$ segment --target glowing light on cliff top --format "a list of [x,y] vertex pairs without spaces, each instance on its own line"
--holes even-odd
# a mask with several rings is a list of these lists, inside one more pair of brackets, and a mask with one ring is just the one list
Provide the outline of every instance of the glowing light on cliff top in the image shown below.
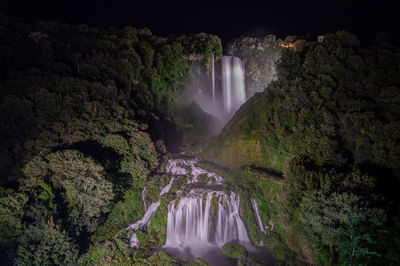
[[279,45],[283,48],[291,48],[296,46],[295,43],[292,43],[286,44],[283,43]]

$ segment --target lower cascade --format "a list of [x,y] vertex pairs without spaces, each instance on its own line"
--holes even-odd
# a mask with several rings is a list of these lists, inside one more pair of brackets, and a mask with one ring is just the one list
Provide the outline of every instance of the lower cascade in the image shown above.
[[[180,199],[179,203],[175,206],[175,202],[170,202],[167,221],[167,237],[165,247],[175,247],[180,248],[196,246],[200,244],[214,244],[220,246],[232,241],[249,243],[250,239],[245,226],[239,214],[239,207],[240,201],[239,197],[233,193],[229,196],[219,191],[209,191],[202,189],[194,189],[187,195]],[[211,212],[211,202],[213,198],[215,199],[214,213]]]
[[[168,204],[168,210],[166,230],[166,239],[164,245],[160,248],[171,254],[193,259],[198,257],[217,265],[230,265],[232,261],[222,255],[221,247],[225,244],[231,242],[238,243],[253,251],[255,247],[252,243],[247,229],[241,217],[240,197],[237,193],[231,192],[227,194],[222,190],[223,178],[215,173],[206,170],[197,166],[198,160],[193,158],[187,159],[170,159],[165,168],[166,172],[170,177],[169,183],[160,189],[160,196],[169,192],[171,187],[178,178],[186,180],[186,186],[177,191],[175,199]],[[139,242],[136,234],[136,230],[146,230],[150,223],[152,217],[159,207],[160,199],[148,206],[144,199],[146,188],[143,189],[142,200],[147,207],[144,216],[125,229],[134,231],[129,237],[131,248],[139,248]],[[258,213],[258,208],[252,200],[255,215],[260,229],[264,229]]]

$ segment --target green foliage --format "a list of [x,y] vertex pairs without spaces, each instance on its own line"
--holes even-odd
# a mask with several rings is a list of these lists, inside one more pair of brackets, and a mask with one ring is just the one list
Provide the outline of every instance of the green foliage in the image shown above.
[[[210,50],[201,47],[212,47],[222,53],[219,37],[209,35],[163,38],[152,36],[149,30],[145,28],[138,31],[130,26],[120,30],[113,28],[108,29],[92,28],[85,25],[71,25],[54,22],[40,22],[34,30],[30,25],[22,24],[17,27],[2,27],[0,41],[2,45],[0,51],[2,61],[0,62],[2,91],[0,96],[2,100],[0,122],[2,129],[0,137],[5,140],[0,146],[0,172],[2,184],[15,182],[24,164],[45,149],[44,153],[57,146],[93,139],[94,135],[103,136],[112,131],[112,123],[126,124],[125,120],[137,120],[151,124],[158,123],[161,127],[151,127],[156,135],[162,135],[165,121],[159,116],[166,116],[167,105],[181,93],[179,83],[186,75],[189,67],[186,58],[190,53],[202,55]],[[30,30],[39,31],[43,36],[37,43],[31,38],[21,37],[29,35]],[[196,47],[191,47],[189,40],[196,40]],[[143,150],[138,153],[147,156]]]
[[122,242],[118,239],[115,241],[107,241],[102,245],[98,244],[90,247],[89,251],[84,255],[79,258],[78,263],[80,265],[131,265],[135,263],[135,259],[133,257],[135,254],[134,250],[129,248],[127,244]]
[[204,174],[202,174],[197,177],[198,184],[199,183],[205,183],[209,182],[208,174],[206,173]]
[[247,252],[245,248],[239,244],[233,243],[228,243],[222,246],[222,250],[223,254],[229,257],[238,259],[239,258],[247,255]]
[[166,231],[168,211],[168,205],[171,200],[171,198],[166,195],[161,198],[160,205],[157,210],[154,214],[150,222],[149,227],[146,232],[139,232],[138,237],[140,246],[144,249],[150,251],[164,244],[166,239]]
[[281,220],[287,223],[292,223],[295,231],[302,239],[312,247],[313,257],[325,265],[337,260],[340,264],[365,263],[371,262],[372,256],[381,256],[376,252],[377,248],[374,245],[378,236],[384,229],[383,225],[386,219],[385,211],[374,207],[377,197],[374,193],[375,182],[370,176],[362,175],[358,169],[354,169],[346,173],[333,169],[327,169],[313,170],[309,162],[303,160],[293,161],[288,177],[287,190],[287,208],[289,221]]
[[[204,63],[207,68],[210,68],[211,58],[213,52],[216,59],[222,57],[222,47],[221,40],[216,36],[203,33],[198,33],[200,34],[195,34],[187,36],[177,37],[177,41],[183,44],[185,54],[194,55],[197,55],[197,59],[200,55],[204,60]],[[196,59],[196,57],[191,59]]]
[[163,251],[158,251],[154,253],[146,260],[146,263],[149,265],[155,265],[159,266],[166,265],[178,265],[178,261],[177,259],[170,256]]
[[26,228],[19,239],[19,244],[17,254],[15,260],[15,265],[45,265],[74,264],[78,255],[77,247],[65,231],[61,231],[60,225],[56,224],[50,219],[47,223],[42,226],[33,226],[31,225]]
[[52,189],[48,184],[43,181],[41,185],[43,190],[43,192],[42,193],[38,195],[38,198],[45,201],[48,201],[48,206],[54,211],[56,211],[56,205],[54,201],[55,197],[54,193],[53,193]]
[[[322,43],[306,42],[301,49],[285,49],[277,66],[279,79],[271,84],[265,92],[254,97],[241,107],[219,136],[206,147],[205,152],[209,158],[214,157],[220,164],[232,167],[239,167],[245,165],[253,165],[283,171],[293,157],[306,155],[321,165],[325,164],[342,165],[351,162],[358,164],[371,162],[397,171],[400,159],[396,151],[398,135],[393,130],[398,127],[398,116],[394,115],[393,100],[398,96],[399,79],[391,75],[397,71],[392,67],[397,64],[396,50],[381,50],[377,47],[362,49],[345,41],[353,42],[354,37],[343,37],[350,34],[340,32],[336,34],[327,35],[327,39]],[[383,97],[388,91],[392,94],[392,99]]]
[[219,197],[218,197],[213,193],[210,204],[210,215],[212,220],[215,221],[216,221],[218,213],[219,205]]
[[127,190],[124,194],[123,199],[117,202],[112,208],[109,214],[104,226],[100,227],[95,233],[95,234],[91,236],[91,240],[95,243],[105,241],[115,236],[122,228],[127,226],[130,222],[134,221],[143,216],[144,212],[141,200],[140,199],[140,192],[137,188],[137,190]]
[[[0,222],[1,264],[14,264],[14,253],[17,249],[17,238],[22,235],[29,242],[25,233],[30,230],[40,232],[51,219],[58,221],[55,230],[73,242],[79,243],[80,253],[85,253],[90,241],[100,245],[117,235],[120,230],[144,214],[140,194],[147,181],[149,190],[149,199],[154,200],[158,195],[158,181],[151,182],[149,177],[157,168],[165,153],[165,147],[159,137],[164,135],[164,126],[175,127],[171,119],[166,119],[168,106],[181,93],[179,83],[187,74],[189,68],[187,57],[194,54],[207,59],[212,52],[221,57],[222,51],[219,38],[209,35],[162,38],[153,36],[148,28],[138,30],[132,27],[103,29],[89,27],[84,24],[76,25],[62,24],[58,22],[41,22],[34,26],[21,23],[8,26],[6,17],[2,17],[0,33],[0,88],[0,125],[2,129],[0,136],[0,185],[5,188],[12,187],[16,192],[1,189],[2,212]],[[160,245],[165,237],[164,218],[157,213],[148,233],[154,245]],[[19,248],[19,262],[34,261],[35,248],[21,244]],[[36,42],[30,36],[30,32],[40,32],[42,38]],[[115,249],[100,249],[107,258]],[[150,124],[155,146],[145,123]],[[39,254],[37,261],[46,264],[46,259]],[[166,206],[164,202],[160,209],[165,215]],[[192,47],[189,40],[196,40],[196,47]],[[123,247],[116,242],[116,251]]]
[[[102,216],[109,211],[109,206],[110,202],[113,198],[112,183],[106,180],[103,167],[97,164],[91,159],[85,156],[80,152],[72,150],[65,150],[49,154],[46,158],[48,165],[49,176],[43,176],[55,189],[59,190],[62,197],[69,211],[69,220],[81,230],[89,232],[95,231]],[[42,181],[41,185],[42,191],[37,198],[47,201],[51,209],[55,210],[54,195],[49,185]]]
[[[253,243],[259,244],[261,240],[264,244],[268,244],[277,255],[278,256],[288,253],[288,248],[282,239],[284,233],[279,223],[277,223],[280,206],[279,202],[282,200],[281,195],[284,184],[281,180],[275,180],[259,173],[255,172],[250,168],[246,168],[232,171],[230,171],[224,174],[224,191],[236,191],[240,194],[241,214],[242,218],[248,230]],[[267,230],[268,234],[266,235],[259,229],[251,203],[250,198],[255,199],[258,204],[260,216],[265,226],[270,221],[274,222],[274,231],[272,232]]]
[[220,121],[215,117],[203,111],[197,103],[194,100],[190,105],[186,107],[182,106],[176,106],[171,112],[174,121],[180,131],[183,135],[182,143],[184,148],[188,149],[193,146],[202,144],[206,140],[212,135],[214,135],[220,126]]
[[0,258],[1,256],[0,263],[5,264],[13,259],[16,243],[17,238],[23,233],[23,226],[24,206],[28,200],[27,194],[19,193],[11,193],[3,196],[0,199]]
[[11,239],[21,234],[22,230],[22,222],[21,220],[23,216],[24,212],[23,208],[28,200],[28,198],[25,194],[21,193],[14,193],[0,198],[0,207],[1,205],[0,212],[0,230],[3,242],[7,239]]
[[129,26],[127,27],[125,27],[124,30],[125,38],[127,38],[131,44],[139,42],[138,36],[138,33],[137,29]]
[[[399,200],[392,187],[397,186],[400,174],[399,131],[399,113],[395,103],[398,99],[400,90],[398,46],[371,46],[363,49],[355,36],[345,32],[327,34],[322,43],[302,41],[300,48],[282,50],[280,59],[276,66],[278,77],[263,93],[257,94],[243,105],[219,135],[210,141],[202,151],[203,157],[233,169],[243,168],[260,169],[284,173],[284,189],[275,190],[275,203],[269,204],[271,209],[263,207],[265,198],[263,190],[268,191],[268,187],[240,196],[244,199],[250,195],[260,204],[260,213],[264,222],[273,219],[277,232],[268,237],[264,243],[284,243],[297,254],[297,258],[305,263],[330,264],[389,264],[393,262],[390,254],[394,254],[395,244],[386,244],[384,249],[377,243],[392,242],[385,236],[387,231],[393,232],[398,216],[397,207]],[[248,174],[241,178],[232,178],[233,190],[250,191],[259,186]],[[247,224],[254,224],[250,212],[242,214]],[[248,225],[252,238],[258,239],[256,227]],[[242,200],[246,210],[248,204]],[[286,257],[290,259],[292,255],[287,253]]]

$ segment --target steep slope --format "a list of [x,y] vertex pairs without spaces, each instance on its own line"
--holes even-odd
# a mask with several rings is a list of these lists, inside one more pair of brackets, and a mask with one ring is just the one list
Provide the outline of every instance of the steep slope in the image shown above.
[[[218,162],[223,165],[239,167],[243,165],[269,166],[277,170],[283,170],[285,163],[295,156],[307,155],[320,164],[340,165],[347,162],[361,163],[369,161],[398,171],[397,134],[399,116],[398,103],[399,88],[398,63],[398,49],[394,47],[372,47],[368,49],[361,49],[356,38],[341,31],[334,35],[326,35],[323,43],[309,42],[300,47],[285,50],[282,59],[278,65],[279,79],[271,84],[264,92],[256,95],[240,108],[218,137],[212,140],[204,152],[210,157],[216,156]],[[254,147],[243,153],[239,142],[246,142]],[[273,159],[259,158],[260,153],[267,157],[272,152]]]
[[[301,250],[310,249],[313,260],[321,264],[338,264],[358,263],[387,264],[399,262],[399,257],[393,255],[397,244],[390,241],[392,234],[398,239],[398,210],[399,198],[394,188],[399,185],[400,169],[400,89],[399,48],[387,42],[366,48],[362,48],[356,37],[345,32],[325,35],[322,42],[308,42],[285,49],[277,66],[278,80],[271,83],[265,91],[254,96],[238,110],[232,120],[226,125],[221,134],[210,140],[201,153],[206,159],[234,169],[243,168],[270,170],[283,173],[285,184],[280,193],[280,202],[277,206],[282,239],[301,256]],[[240,183],[248,184],[244,174]],[[249,193],[256,188],[249,187]]]

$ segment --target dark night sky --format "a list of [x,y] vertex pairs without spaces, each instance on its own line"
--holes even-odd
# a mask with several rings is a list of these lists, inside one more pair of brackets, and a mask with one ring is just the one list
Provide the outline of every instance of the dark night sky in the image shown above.
[[121,1],[117,0],[79,1],[36,1],[4,0],[1,10],[14,20],[30,22],[40,20],[57,20],[65,22],[81,22],[89,25],[108,26],[121,26],[130,25],[138,27],[146,26],[151,29],[154,34],[161,35],[203,32],[216,34],[226,41],[241,35],[251,36],[269,34],[275,34],[281,37],[292,34],[301,35],[309,32],[315,35],[342,29],[355,33],[363,40],[373,40],[375,33],[383,31],[388,32],[393,39],[399,39],[396,34],[400,16],[400,0],[362,1],[334,1],[330,0],[310,1],[285,1],[281,0],[269,1],[258,1],[244,0],[240,2],[232,1],[213,3],[201,0],[176,2],[170,1],[156,1],[144,0],[140,2],[129,0]]

